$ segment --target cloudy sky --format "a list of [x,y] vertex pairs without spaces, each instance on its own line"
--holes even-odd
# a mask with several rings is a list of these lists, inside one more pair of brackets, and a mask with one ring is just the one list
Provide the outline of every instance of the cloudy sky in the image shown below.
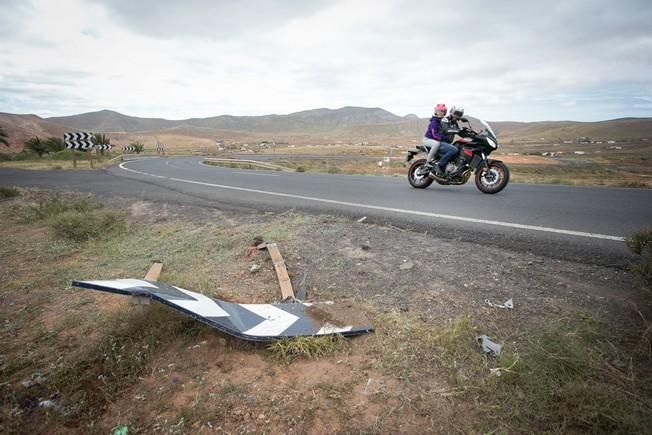
[[238,115],[281,114],[321,107],[337,108],[348,105],[385,108],[401,116],[410,113],[428,117],[435,102],[463,105],[469,113],[486,119],[525,121],[567,119],[589,121],[631,116],[652,116],[652,4],[649,0],[616,2],[599,0],[523,2],[519,1],[339,0],[0,0],[0,112],[57,116],[110,108],[129,115],[175,119],[231,114]]

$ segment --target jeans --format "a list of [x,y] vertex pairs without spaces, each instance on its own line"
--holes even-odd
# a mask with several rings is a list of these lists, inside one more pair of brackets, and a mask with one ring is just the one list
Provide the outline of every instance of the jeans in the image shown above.
[[447,143],[424,137],[423,144],[430,147],[427,159],[430,162],[434,161],[436,155],[440,154],[441,156],[438,162],[438,164],[442,170],[443,170],[448,162],[456,155],[458,151],[457,147]]
[[448,162],[456,156],[458,152],[458,148],[452,145],[445,142],[440,142],[439,154],[442,154],[441,158],[439,159],[438,164],[442,170],[444,170]]

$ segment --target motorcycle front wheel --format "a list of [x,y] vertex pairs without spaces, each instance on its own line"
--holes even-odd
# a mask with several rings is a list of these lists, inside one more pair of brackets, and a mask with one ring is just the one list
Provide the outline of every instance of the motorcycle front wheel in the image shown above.
[[483,167],[478,169],[475,174],[475,183],[477,188],[482,192],[488,194],[494,194],[503,190],[508,184],[510,175],[507,167],[504,163],[497,161],[493,161],[488,164],[488,168]]
[[411,186],[415,188],[423,189],[428,187],[433,182],[432,178],[428,176],[428,171],[423,168],[426,162],[426,159],[418,159],[411,164],[408,171],[408,180]]

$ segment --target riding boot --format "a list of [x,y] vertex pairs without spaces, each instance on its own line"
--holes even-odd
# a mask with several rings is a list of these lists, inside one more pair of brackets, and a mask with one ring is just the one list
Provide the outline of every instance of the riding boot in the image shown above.
[[433,171],[436,177],[441,178],[445,178],[445,176],[444,172],[441,167],[437,164],[434,165],[434,169]]

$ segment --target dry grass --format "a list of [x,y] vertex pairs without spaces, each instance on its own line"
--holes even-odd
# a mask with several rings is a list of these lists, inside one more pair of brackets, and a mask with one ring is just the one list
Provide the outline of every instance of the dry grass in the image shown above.
[[[280,340],[265,348],[229,338],[158,305],[132,306],[124,299],[67,287],[72,278],[94,279],[141,276],[155,259],[165,262],[162,280],[211,295],[230,278],[240,292],[231,294],[225,288],[218,290],[240,300],[271,299],[279,292],[270,263],[268,288],[263,278],[249,288],[247,248],[256,235],[265,240],[292,241],[300,230],[312,236],[301,243],[319,243],[319,232],[325,230],[322,219],[290,213],[260,221],[206,223],[171,219],[156,224],[133,223],[124,230],[78,244],[48,234],[52,218],[70,213],[93,214],[99,209],[89,198],[64,196],[41,201],[28,190],[20,197],[4,201],[0,210],[1,300],[0,334],[4,344],[0,354],[0,423],[7,432],[53,433],[66,431],[105,432],[124,423],[130,431],[195,432],[221,429],[230,432],[287,432],[291,426],[298,432],[405,433],[588,433],[645,433],[652,423],[652,382],[648,357],[639,347],[641,330],[623,328],[574,309],[509,324],[510,336],[498,358],[482,354],[476,335],[501,335],[486,318],[470,311],[453,320],[423,318],[416,313],[383,312],[388,306],[362,305],[373,319],[375,334],[351,340],[336,336]],[[386,388],[365,396],[362,392],[370,379],[384,379]],[[648,237],[631,237],[643,251]],[[38,406],[45,399],[55,404],[48,408]]]
[[509,165],[511,181],[522,183],[533,183],[579,185],[648,188],[652,187],[652,179],[624,171],[615,166],[595,164],[588,164],[584,165],[543,166],[521,165]]
[[325,357],[337,352],[341,349],[345,342],[344,338],[338,335],[330,335],[332,336],[314,337],[297,337],[289,339],[284,339],[275,341],[266,347],[274,357],[286,363],[289,363],[298,358],[317,359]]
[[[579,312],[536,327],[525,327],[516,333],[518,348],[506,345],[498,358],[481,353],[475,338],[483,328],[473,324],[471,316],[465,315],[443,327],[427,324],[417,319],[395,314],[381,316],[376,322],[373,352],[379,355],[377,365],[383,371],[416,387],[427,396],[452,397],[471,405],[466,420],[450,424],[459,431],[510,433],[535,432],[565,433],[572,432],[607,433],[639,433],[652,423],[650,392],[652,388],[652,375],[646,368],[646,359],[631,349],[625,351],[618,344],[623,338],[611,332],[592,316]],[[448,387],[441,388],[441,371],[446,372]],[[429,400],[419,404],[427,409]]]

